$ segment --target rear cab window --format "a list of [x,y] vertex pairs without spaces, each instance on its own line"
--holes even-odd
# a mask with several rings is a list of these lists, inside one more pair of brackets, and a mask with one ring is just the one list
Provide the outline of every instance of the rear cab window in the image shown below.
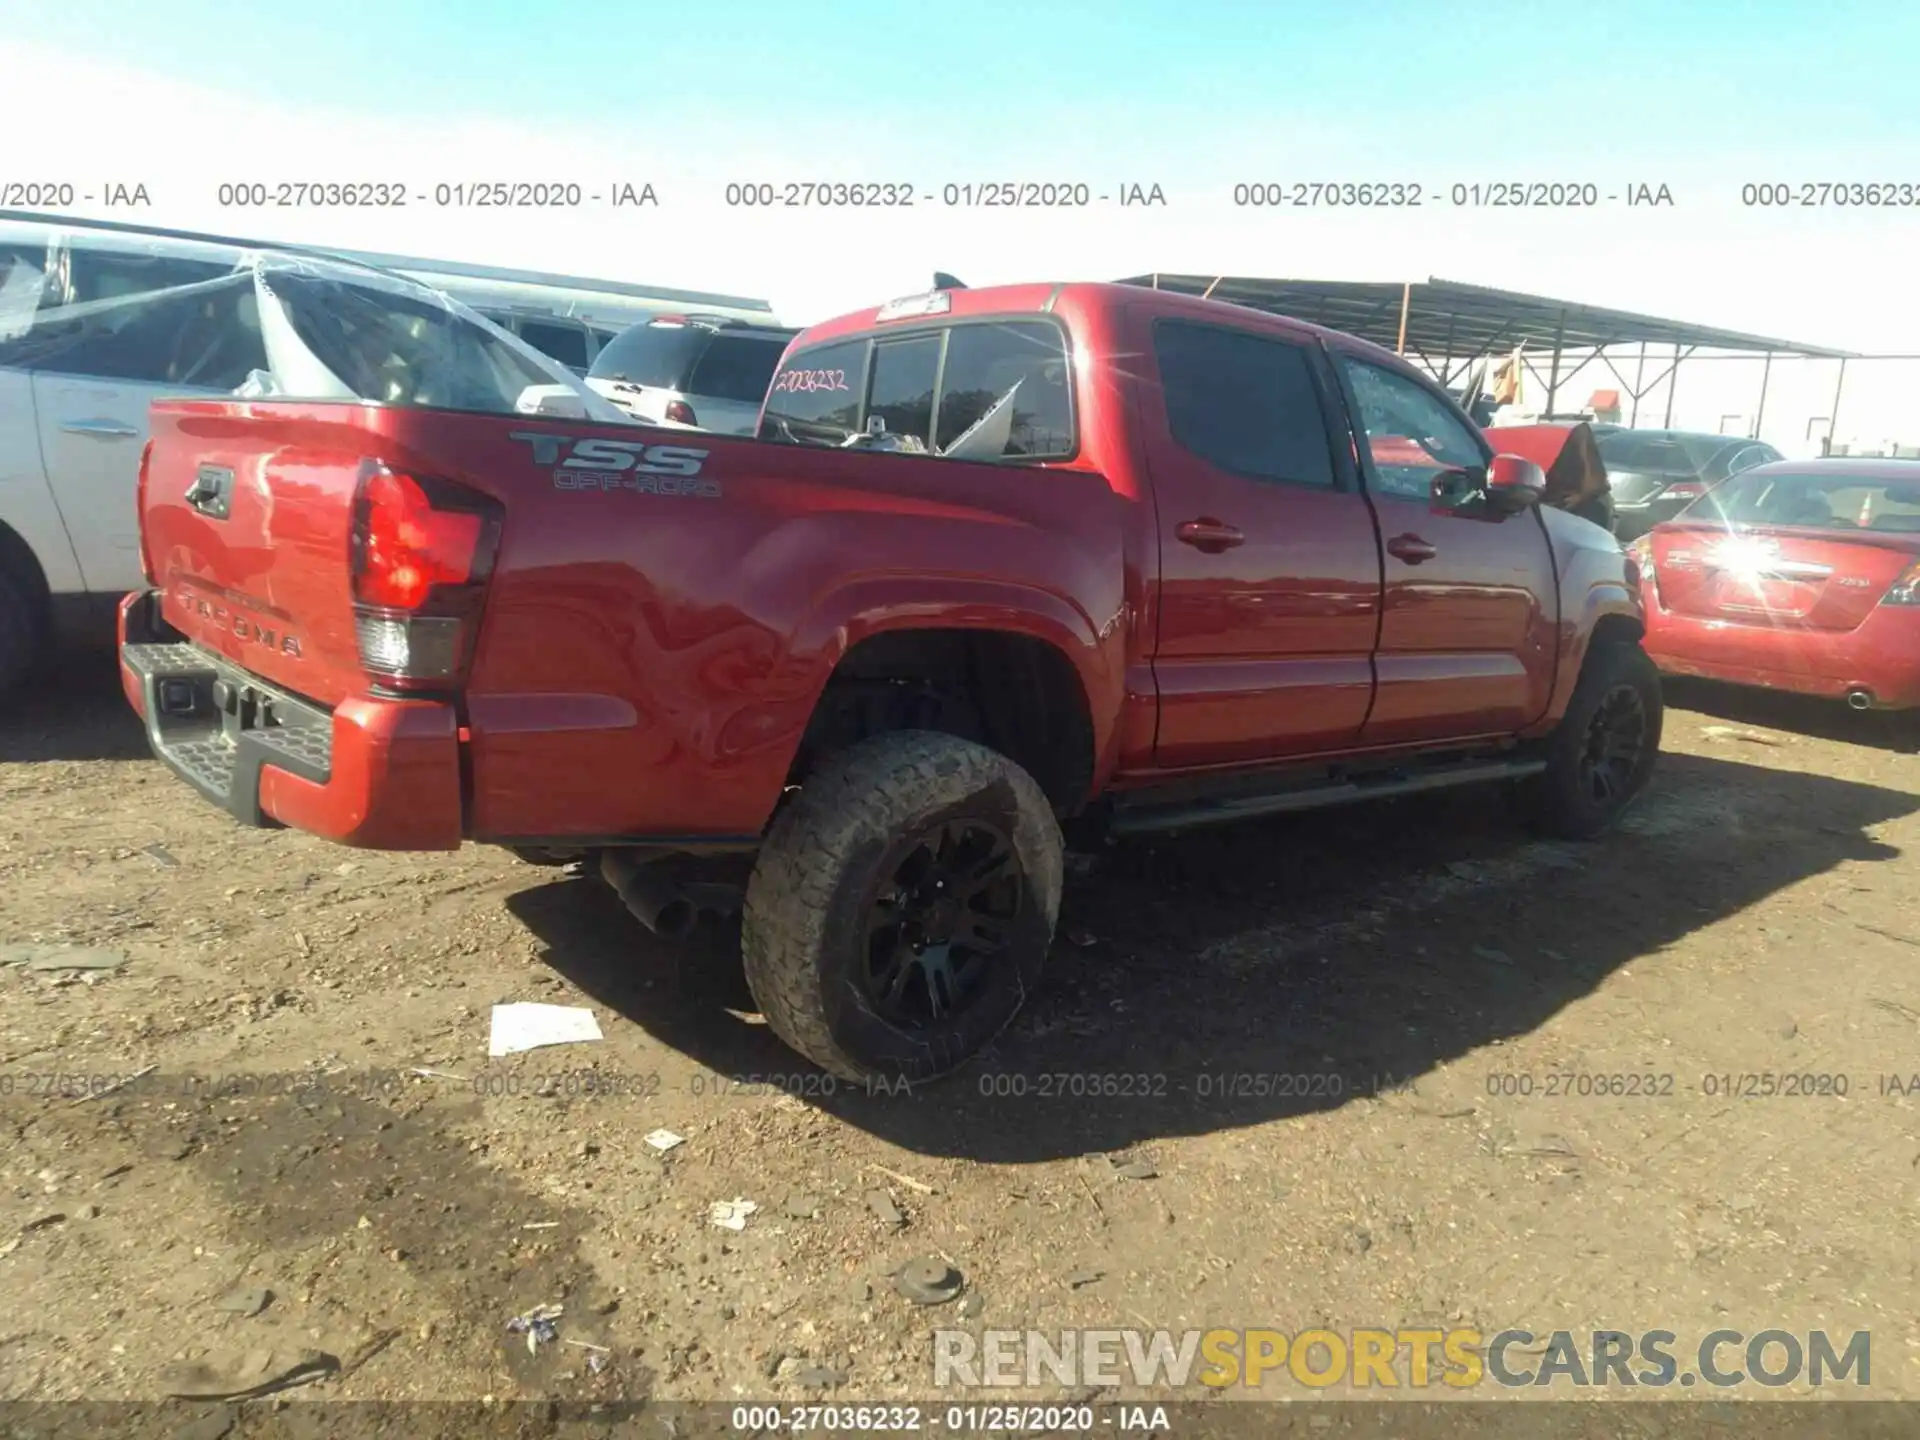
[[1070,460],[1078,451],[1071,368],[1065,328],[1053,318],[967,318],[939,325],[873,332],[800,349],[787,356],[772,379],[758,435],[776,442],[874,448],[988,462]]

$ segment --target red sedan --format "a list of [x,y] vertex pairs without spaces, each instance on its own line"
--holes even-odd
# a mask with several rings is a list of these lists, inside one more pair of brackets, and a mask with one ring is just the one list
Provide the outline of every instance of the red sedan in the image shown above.
[[1640,566],[1648,629],[1644,648],[1663,672],[1847,700],[1855,709],[1920,707],[1920,463],[1896,460],[1825,459],[1767,463],[1736,476],[1627,547]]

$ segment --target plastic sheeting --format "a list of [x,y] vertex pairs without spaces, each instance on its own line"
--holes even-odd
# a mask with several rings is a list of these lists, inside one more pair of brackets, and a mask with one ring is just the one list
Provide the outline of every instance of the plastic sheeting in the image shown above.
[[269,250],[244,250],[127,233],[111,236],[9,225],[0,228],[0,366],[57,370],[254,398],[353,400],[389,405],[565,415],[605,423],[633,424],[633,418],[591,390],[580,377],[461,302],[417,281],[359,264]]

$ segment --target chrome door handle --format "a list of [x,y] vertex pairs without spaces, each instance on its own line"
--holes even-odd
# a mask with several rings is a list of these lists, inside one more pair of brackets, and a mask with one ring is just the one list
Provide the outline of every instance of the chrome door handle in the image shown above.
[[137,428],[106,419],[67,421],[59,426],[63,432],[96,438],[107,439],[136,438],[140,432]]

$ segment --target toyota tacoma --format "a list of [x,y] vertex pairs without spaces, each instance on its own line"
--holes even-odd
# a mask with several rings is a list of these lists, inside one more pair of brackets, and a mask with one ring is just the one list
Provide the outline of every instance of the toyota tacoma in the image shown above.
[[[751,438],[516,412],[509,385],[391,386],[386,400],[299,399],[296,378],[267,398],[157,402],[139,489],[146,588],[121,607],[123,685],[162,761],[244,824],[292,826],[348,845],[415,851],[494,843],[536,860],[593,864],[656,930],[681,933],[735,867],[745,974],[768,1023],[788,1044],[837,1077],[920,1081],[954,1070],[1005,1026],[1040,977],[1062,897],[1063,824],[1127,835],[1489,781],[1513,786],[1552,834],[1596,837],[1643,791],[1656,761],[1662,714],[1634,565],[1602,527],[1545,505],[1540,467],[1494,448],[1441,387],[1391,354],[1351,337],[1235,306],[1123,285],[1039,284],[934,291],[812,327],[788,345]],[[291,316],[314,352],[326,352],[326,309]]]

